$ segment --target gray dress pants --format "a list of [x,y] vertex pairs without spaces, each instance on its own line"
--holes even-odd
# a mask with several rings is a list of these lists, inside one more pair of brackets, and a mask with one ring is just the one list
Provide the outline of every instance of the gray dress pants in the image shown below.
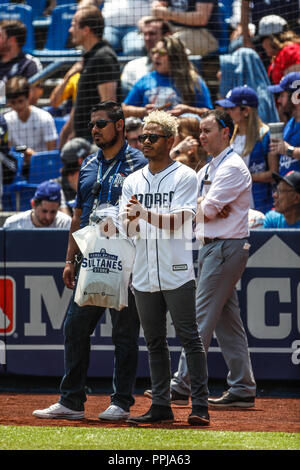
[[152,403],[157,405],[170,406],[170,390],[171,370],[170,355],[167,342],[167,334],[166,315],[169,310],[177,335],[186,354],[186,366],[189,373],[192,404],[204,409],[208,407],[207,369],[206,356],[201,339],[198,332],[195,315],[195,282],[191,281],[176,289],[159,291],[152,293],[135,290],[135,299],[149,354],[149,362],[152,387]]
[[[230,393],[242,397],[256,396],[256,385],[253,375],[251,362],[248,347],[248,342],[241,318],[237,294],[235,287],[242,275],[247,263],[249,252],[246,239],[226,239],[213,242],[202,247],[199,252],[199,266],[196,296],[196,318],[200,335],[207,354],[214,331],[229,371],[227,378]],[[178,368],[171,381],[171,389],[186,395],[190,395],[190,380],[184,351],[182,351],[179,361]]]

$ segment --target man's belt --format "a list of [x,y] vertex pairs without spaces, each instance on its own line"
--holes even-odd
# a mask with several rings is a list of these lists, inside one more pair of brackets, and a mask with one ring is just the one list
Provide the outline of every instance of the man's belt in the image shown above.
[[220,240],[219,238],[212,238],[204,237],[203,242],[204,245],[206,245],[214,242]]

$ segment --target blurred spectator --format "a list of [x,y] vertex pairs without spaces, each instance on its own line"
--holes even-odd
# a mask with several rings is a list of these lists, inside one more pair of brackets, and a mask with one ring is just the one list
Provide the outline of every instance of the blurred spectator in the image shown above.
[[61,171],[61,175],[59,178],[52,180],[59,184],[61,188],[61,201],[60,210],[70,215],[73,213],[70,202],[74,201],[77,191],[78,177],[80,168],[83,160],[97,150],[97,147],[86,140],[81,138],[73,138],[64,145],[60,154],[63,165]]
[[262,121],[266,123],[271,122],[277,122],[279,119],[274,98],[267,88],[271,83],[268,77],[264,66],[257,52],[249,48],[241,48],[231,54],[220,55],[220,70],[217,77],[220,79],[219,92],[220,97],[224,98],[229,91],[236,87],[246,85],[256,90],[259,102],[258,109],[258,113]]
[[178,118],[178,128],[174,143],[170,153],[171,158],[187,165],[196,171],[199,171],[207,162],[207,153],[202,149],[199,136],[200,132],[199,121],[198,117],[182,116]]
[[234,132],[231,140],[231,144],[235,152],[241,156],[249,169],[252,179],[252,199],[249,207],[265,213],[272,208],[272,193],[271,189],[272,173],[278,170],[278,159],[272,155],[268,155],[270,139],[270,132],[268,126],[262,122],[257,113],[258,101],[258,95],[251,87],[245,86],[235,88],[229,92],[226,99],[217,101],[217,104],[223,107],[230,115],[235,125]]
[[[77,88],[81,70],[82,70],[82,62],[80,61],[74,64],[67,72],[64,76],[63,79],[52,91],[49,98],[49,103],[51,107],[56,108],[65,103],[66,101],[71,100],[73,106],[75,102],[77,94]],[[66,109],[67,112],[71,110]]]
[[150,51],[161,38],[171,33],[171,29],[169,23],[163,20],[153,17],[143,17],[140,22],[140,29],[144,42],[144,47],[147,53],[147,56],[140,57],[126,63],[122,71],[121,77],[122,95],[125,97],[129,92],[134,84],[143,76],[153,70]]
[[13,229],[21,229],[48,228],[62,228],[69,229],[71,224],[71,217],[63,212],[59,211],[59,208],[61,199],[60,186],[56,183],[52,181],[45,181],[39,185],[31,202],[32,209],[11,216],[7,218],[3,226],[4,228]]
[[218,49],[217,33],[220,29],[218,10],[218,0],[190,0],[184,1],[172,0],[166,1],[156,0],[152,2],[152,12],[153,16],[169,21],[174,27],[174,37],[181,39],[191,54],[204,56]]
[[186,113],[192,113],[200,115],[212,106],[209,89],[192,64],[189,60],[183,44],[180,40],[171,36],[167,36],[156,43],[155,47],[151,49],[151,53],[154,70],[143,77],[135,84],[125,99],[123,104],[124,108],[125,116],[132,116],[143,117],[155,109],[163,109],[168,110],[176,116]]
[[10,147],[24,146],[28,147],[25,153],[25,162],[29,163],[32,154],[38,152],[55,149],[57,145],[57,140],[58,136],[53,118],[48,112],[30,104],[30,85],[25,77],[15,76],[6,82],[6,97],[8,106],[13,109],[6,113],[5,117],[8,127],[8,139]]
[[298,0],[290,0],[286,1],[278,0],[262,0],[256,1],[246,0],[242,0],[241,9],[241,21],[245,47],[253,47],[253,42],[250,36],[248,27],[249,23],[253,23],[257,31],[259,21],[265,16],[276,13],[285,19],[288,23],[291,29],[293,29],[297,26],[299,17],[299,7]]
[[[42,70],[42,64],[37,58],[27,53],[26,54],[21,50],[26,41],[26,26],[20,21],[11,19],[13,20],[4,20],[0,21],[0,80],[5,82],[10,78],[17,75],[19,76],[23,76],[28,79]],[[41,96],[41,87],[39,86],[33,88],[31,97],[34,102]]]
[[268,86],[271,92],[276,94],[279,113],[280,115],[285,117],[284,121],[286,122],[283,133],[282,139],[271,139],[270,150],[273,155],[280,155],[279,162],[279,171],[280,175],[284,175],[291,170],[300,171],[300,85],[300,72],[292,72],[285,76],[278,85]]
[[284,18],[276,15],[269,15],[260,20],[258,28],[258,33],[264,49],[271,62],[268,68],[268,74],[272,83],[276,84],[279,83],[283,76],[294,71],[300,71],[300,37],[293,31],[289,29],[288,24]]
[[91,108],[99,101],[110,100],[118,101],[117,97],[120,96],[120,71],[118,61],[116,55],[108,43],[102,39],[104,25],[104,21],[100,9],[92,6],[77,10],[72,20],[72,24],[70,30],[72,37],[73,45],[82,45],[85,51],[83,58],[83,68],[78,83],[76,101],[74,106],[70,114],[70,120],[63,128],[60,135],[60,142],[62,147],[72,136],[81,137],[91,141],[91,136],[88,126]]
[[125,136],[127,140],[129,145],[134,148],[136,148],[142,151],[142,145],[139,140],[139,134],[140,136],[143,132],[143,123],[141,119],[133,117],[129,117],[125,119]]
[[151,9],[149,0],[121,0],[105,0],[102,12],[105,22],[104,37],[111,45],[117,53],[121,53],[126,56],[139,56],[145,54],[143,37],[139,34],[138,23],[141,18],[150,14]]
[[274,173],[273,177],[277,183],[277,186],[273,193],[274,201],[274,210],[269,211],[265,216],[264,227],[268,229],[281,228],[300,228],[300,172],[290,171],[284,176]]

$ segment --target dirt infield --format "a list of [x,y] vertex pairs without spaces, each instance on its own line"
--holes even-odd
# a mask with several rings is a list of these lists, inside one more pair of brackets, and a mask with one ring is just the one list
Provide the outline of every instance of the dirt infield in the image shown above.
[[[210,409],[211,425],[202,429],[229,431],[278,432],[300,432],[300,399],[294,398],[257,398],[254,408],[246,410],[229,409],[225,410]],[[86,405],[85,419],[78,421],[39,419],[32,416],[32,410],[44,408],[57,401],[58,395],[5,393],[0,393],[0,425],[58,426],[93,427],[127,427],[126,422],[110,423],[101,422],[98,418],[98,414],[108,406],[110,400],[108,395],[89,395]],[[153,425],[150,427],[174,429],[188,429],[187,418],[192,406],[173,406],[175,423],[163,425]],[[131,415],[136,416],[146,412],[151,402],[141,395],[137,395],[135,404],[131,410]]]

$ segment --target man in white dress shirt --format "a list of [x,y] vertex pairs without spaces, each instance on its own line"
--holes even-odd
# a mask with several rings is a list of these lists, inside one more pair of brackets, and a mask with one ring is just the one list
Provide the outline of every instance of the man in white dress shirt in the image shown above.
[[120,211],[125,213],[125,224],[129,233],[133,234],[132,224],[136,230],[136,255],[133,270],[132,282],[135,294],[136,303],[149,353],[150,372],[152,384],[152,405],[146,414],[136,417],[130,417],[127,421],[131,424],[139,424],[172,421],[174,417],[170,404],[170,382],[171,376],[170,357],[166,337],[166,311],[170,312],[178,338],[186,352],[187,365],[191,378],[192,411],[188,418],[188,423],[192,425],[209,425],[206,355],[197,329],[195,311],[195,284],[191,246],[189,246],[192,236],[192,219],[197,207],[197,178],[194,170],[170,158],[169,154],[174,142],[177,127],[176,118],[162,111],[154,111],[146,118],[143,133],[140,137],[145,157],[149,159],[149,164],[125,180],[122,192],[122,201]]
[[[207,353],[214,331],[229,371],[227,381],[229,388],[219,399],[208,398],[209,406],[224,408],[231,407],[249,408],[254,406],[256,390],[248,348],[247,338],[241,319],[237,293],[235,287],[242,275],[247,263],[250,246],[247,239],[249,235],[248,219],[251,191],[251,177],[248,169],[240,156],[233,151],[229,144],[234,126],[230,117],[225,111],[213,110],[204,114],[200,123],[200,138],[202,146],[212,157],[212,161],[202,168],[197,175],[199,184],[200,197],[198,201],[196,238],[204,243],[199,252],[199,275],[196,294],[196,310],[198,329]],[[178,368],[171,382],[172,402],[176,403],[187,404],[190,392],[190,382],[184,350],[180,358]]]

